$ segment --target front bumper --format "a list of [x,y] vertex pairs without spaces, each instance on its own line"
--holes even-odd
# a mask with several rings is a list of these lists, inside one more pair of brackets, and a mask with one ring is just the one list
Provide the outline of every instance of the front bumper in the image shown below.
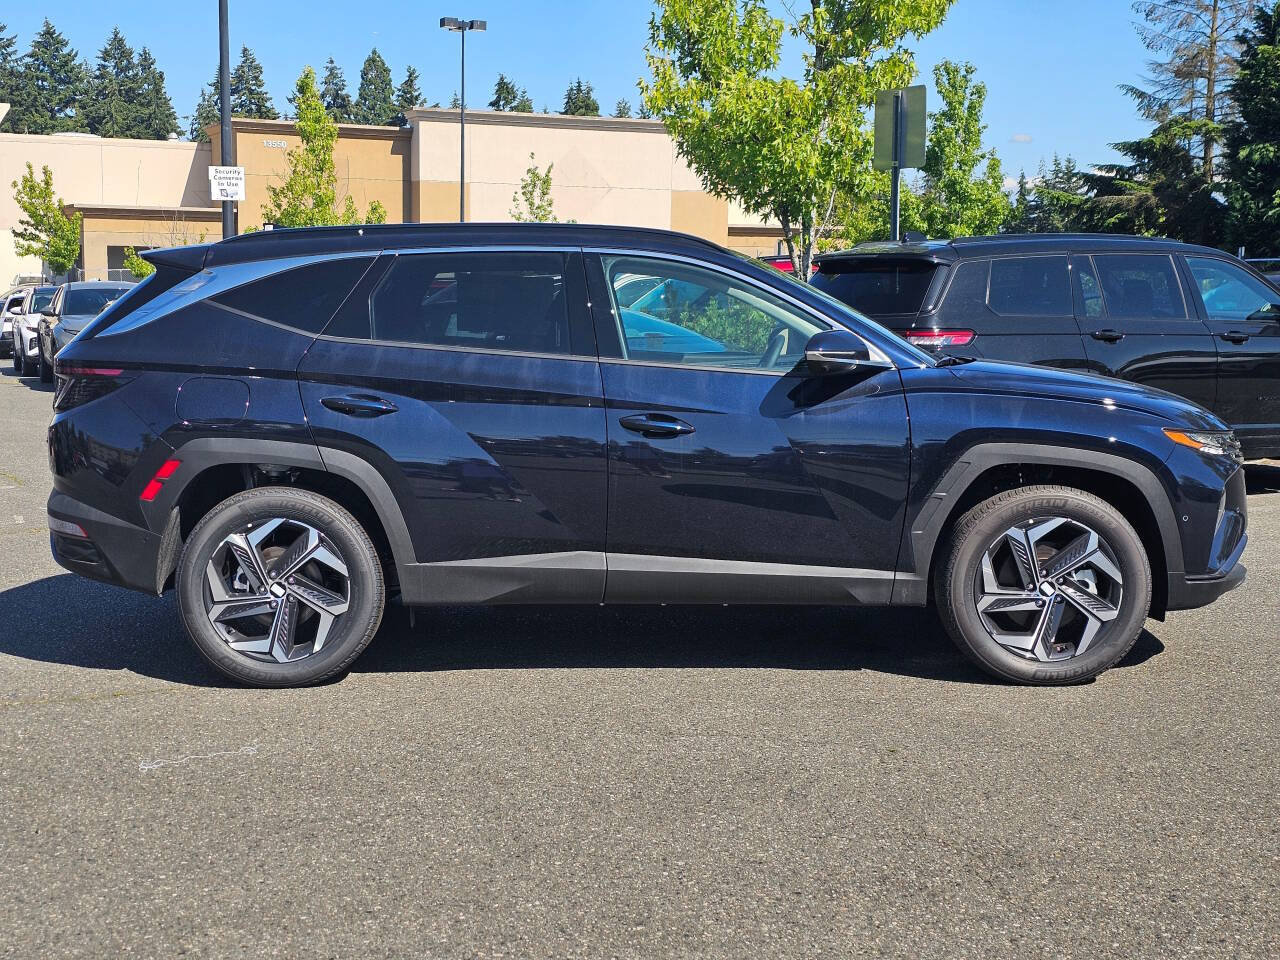
[[1239,562],[1247,543],[1247,536],[1242,534],[1231,556],[1216,575],[1201,577],[1189,577],[1181,573],[1169,573],[1167,611],[1193,609],[1209,605],[1228,592],[1242,585],[1246,581],[1247,568]]
[[[179,545],[176,511],[164,534],[158,535],[82,503],[66,494],[55,491],[50,494],[47,509],[49,517],[78,525],[88,536],[84,538],[53,531],[49,534],[54,560],[68,570],[89,578],[153,594],[162,592]],[[163,580],[157,573],[164,569]]]

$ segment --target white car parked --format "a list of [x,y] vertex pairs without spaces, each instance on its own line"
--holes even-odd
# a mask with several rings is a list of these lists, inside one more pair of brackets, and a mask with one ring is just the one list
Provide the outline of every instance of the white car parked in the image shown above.
[[19,374],[32,375],[38,373],[39,351],[38,326],[41,312],[50,302],[58,287],[51,285],[41,286],[27,285],[11,289],[0,298],[0,315],[3,319],[3,332],[0,336],[0,354],[7,353],[11,356],[14,368]]

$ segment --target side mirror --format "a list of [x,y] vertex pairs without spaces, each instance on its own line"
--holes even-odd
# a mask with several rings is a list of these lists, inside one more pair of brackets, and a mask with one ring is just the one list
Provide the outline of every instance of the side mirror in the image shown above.
[[1280,323],[1280,304],[1272,303],[1264,306],[1246,318],[1252,322],[1269,322]]
[[869,349],[862,339],[848,330],[837,328],[816,334],[807,343],[805,349],[805,360],[810,371],[819,375],[827,375],[849,371],[871,362]]
[[21,303],[14,303],[8,308],[8,312],[12,315],[22,315],[25,311],[24,305]]
[[56,314],[53,310],[51,306],[47,306],[40,311],[41,316],[52,318],[56,317]]

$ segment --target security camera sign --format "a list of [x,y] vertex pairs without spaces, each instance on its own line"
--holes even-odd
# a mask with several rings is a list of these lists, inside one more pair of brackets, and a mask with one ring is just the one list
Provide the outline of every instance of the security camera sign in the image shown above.
[[212,200],[216,202],[227,201],[245,201],[245,168],[238,166],[211,166],[208,167]]

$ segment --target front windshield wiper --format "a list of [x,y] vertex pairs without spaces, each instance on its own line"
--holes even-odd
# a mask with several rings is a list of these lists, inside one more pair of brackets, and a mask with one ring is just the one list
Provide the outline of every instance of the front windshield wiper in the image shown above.
[[941,367],[945,367],[964,364],[974,362],[976,358],[971,357],[948,355],[940,356],[936,361],[936,366]]

